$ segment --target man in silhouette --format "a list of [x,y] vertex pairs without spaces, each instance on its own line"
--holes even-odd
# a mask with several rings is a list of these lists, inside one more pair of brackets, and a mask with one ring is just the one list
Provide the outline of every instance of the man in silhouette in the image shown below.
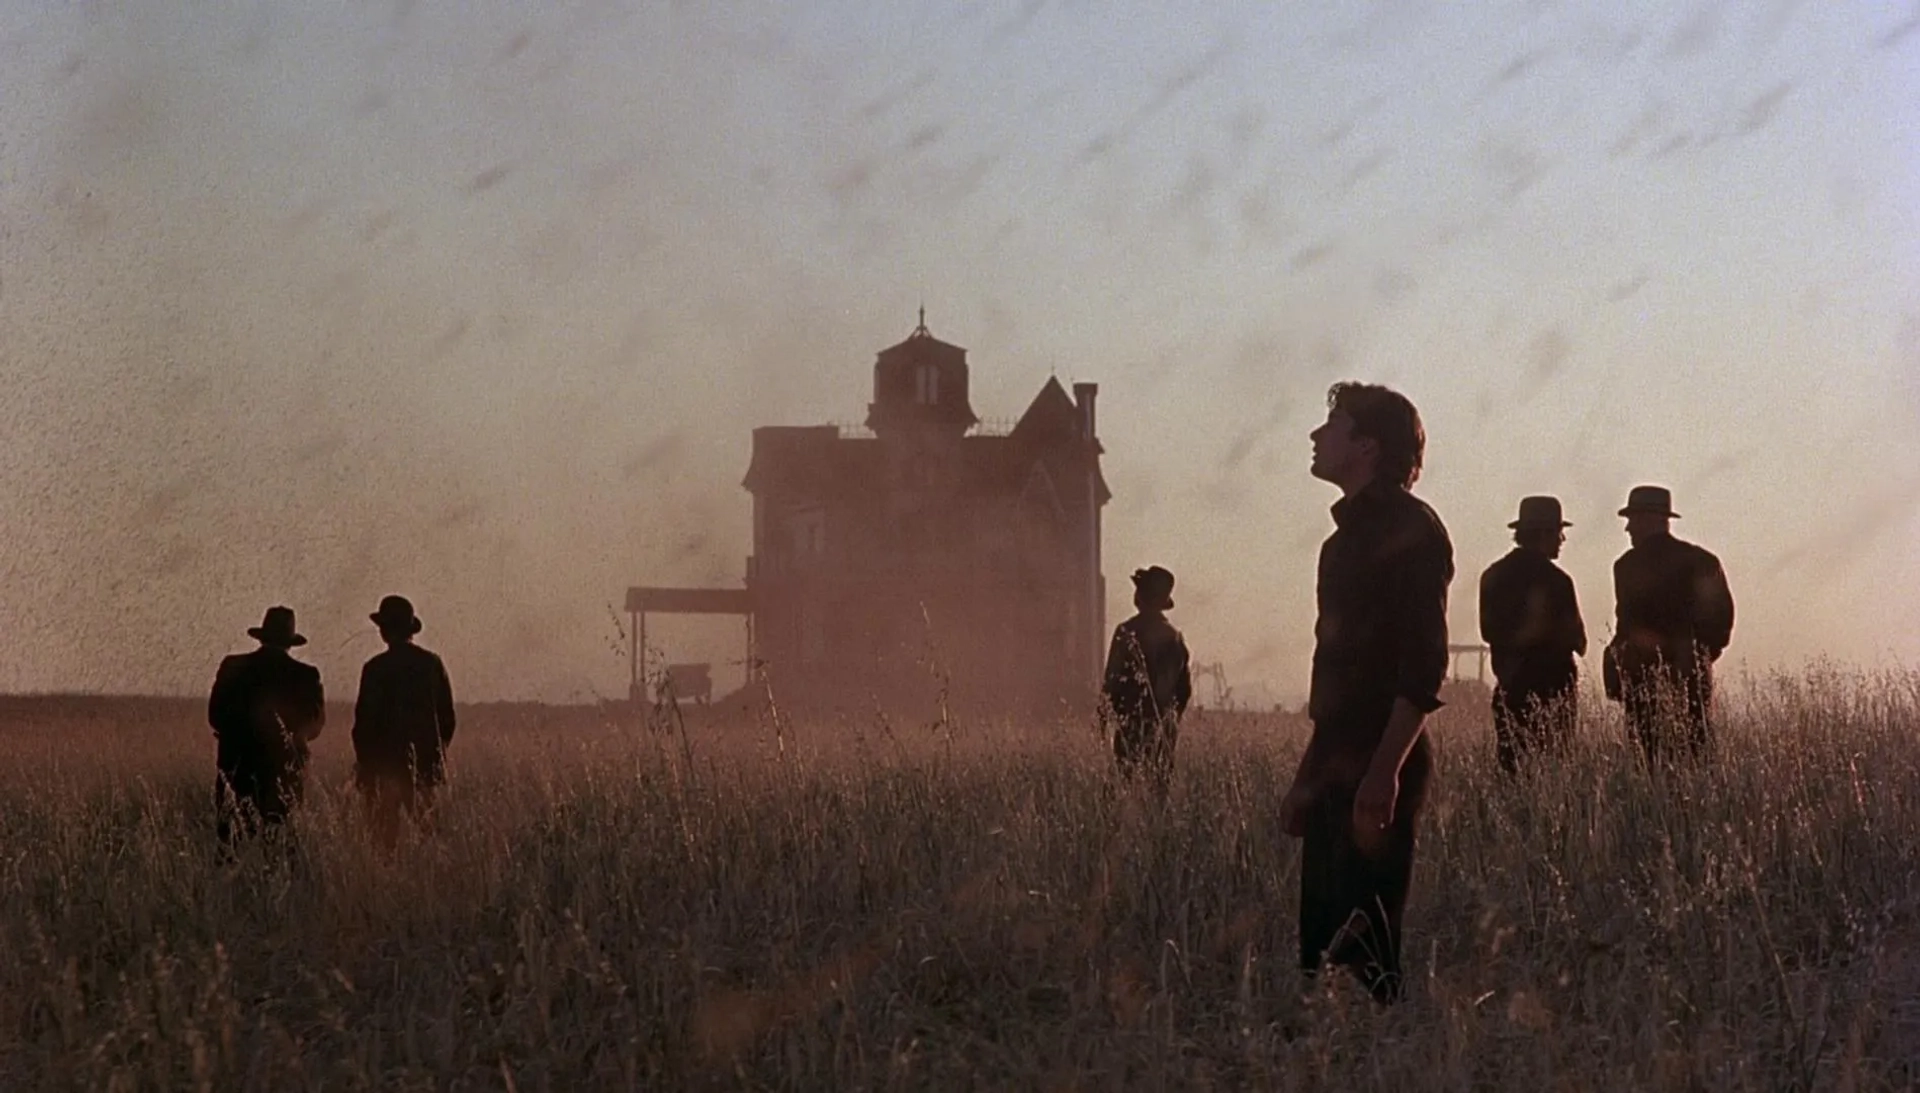
[[218,838],[229,852],[242,835],[281,830],[291,810],[301,799],[310,742],[322,732],[325,720],[324,694],[319,670],[294,659],[289,651],[307,642],[297,631],[294,612],[283,605],[268,608],[260,625],[246,632],[260,644],[254,651],[225,657],[220,663],[208,700],[208,720],[216,739],[215,811]]
[[1343,496],[1332,508],[1335,529],[1320,549],[1317,581],[1318,608],[1309,702],[1313,732],[1281,809],[1285,833],[1304,839],[1301,874],[1300,962],[1311,976],[1327,963],[1351,968],[1378,1002],[1389,1003],[1402,997],[1402,920],[1414,858],[1416,819],[1424,801],[1431,762],[1423,730],[1426,716],[1441,705],[1438,695],[1449,662],[1446,606],[1454,565],[1449,533],[1431,508],[1409,492],[1421,472],[1425,435],[1418,411],[1406,397],[1386,387],[1342,382],[1329,390],[1327,421],[1312,432],[1312,475],[1339,487]]
[[1665,486],[1634,486],[1621,514],[1632,545],[1613,565],[1617,623],[1602,666],[1608,697],[1623,703],[1630,732],[1650,761],[1663,762],[1682,750],[1697,756],[1710,746],[1713,666],[1729,643],[1734,622],[1734,604],[1720,560],[1713,553],[1671,535],[1671,521],[1677,517]]
[[1157,565],[1133,572],[1135,615],[1115,628],[1105,668],[1103,690],[1104,704],[1112,725],[1114,753],[1119,771],[1128,780],[1143,770],[1156,793],[1164,795],[1169,783],[1180,720],[1191,698],[1190,656],[1182,635],[1167,619],[1165,613],[1173,608],[1174,575]]
[[1521,500],[1517,519],[1509,524],[1514,533],[1515,548],[1483,571],[1479,588],[1480,635],[1489,647],[1496,684],[1492,702],[1498,760],[1509,774],[1517,773],[1523,755],[1565,743],[1575,727],[1577,670],[1575,660],[1586,653],[1587,640],[1573,582],[1555,563],[1565,540],[1566,523],[1557,497],[1532,495]]
[[400,595],[384,597],[371,617],[388,647],[363,666],[352,734],[356,760],[356,780],[365,802],[376,845],[388,852],[397,844],[403,811],[425,825],[435,787],[444,781],[446,750],[455,729],[455,712],[449,677],[440,657],[413,642],[423,627],[411,603]]

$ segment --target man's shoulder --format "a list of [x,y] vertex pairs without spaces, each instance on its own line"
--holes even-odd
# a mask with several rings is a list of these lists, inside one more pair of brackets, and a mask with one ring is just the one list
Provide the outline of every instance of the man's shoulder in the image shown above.
[[1690,559],[1703,566],[1719,567],[1721,562],[1717,555],[1710,550],[1698,544],[1688,541],[1675,539],[1674,541]]
[[1407,490],[1392,490],[1389,495],[1393,498],[1393,509],[1405,525],[1416,529],[1425,538],[1452,551],[1450,537],[1444,522],[1436,510],[1422,498]]
[[443,667],[442,659],[438,654],[416,643],[408,643],[389,651],[396,654],[396,660],[417,670],[436,669]]
[[1160,640],[1184,642],[1183,633],[1163,615],[1135,614],[1119,624],[1115,630],[1115,639],[1130,638],[1142,640]]
[[1508,552],[1485,567],[1481,575],[1483,581],[1494,580],[1504,577],[1523,567],[1525,563],[1524,552],[1516,549]]

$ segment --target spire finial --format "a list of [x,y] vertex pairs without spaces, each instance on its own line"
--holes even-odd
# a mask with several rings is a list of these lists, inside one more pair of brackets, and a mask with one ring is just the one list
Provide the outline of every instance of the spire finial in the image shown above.
[[930,337],[930,331],[926,324],[926,311],[923,299],[919,307],[918,318],[918,324],[913,332],[915,336]]

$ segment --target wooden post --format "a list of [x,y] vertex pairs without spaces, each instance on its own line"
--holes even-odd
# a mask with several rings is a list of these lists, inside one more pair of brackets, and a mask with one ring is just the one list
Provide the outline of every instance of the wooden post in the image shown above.
[[639,677],[638,611],[630,610],[630,624],[628,634],[630,649],[630,682],[629,699],[636,702],[640,692]]

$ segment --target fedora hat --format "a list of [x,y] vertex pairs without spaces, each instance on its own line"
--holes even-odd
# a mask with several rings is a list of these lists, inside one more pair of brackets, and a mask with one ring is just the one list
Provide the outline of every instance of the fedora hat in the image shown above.
[[1513,529],[1549,527],[1556,528],[1571,527],[1571,523],[1564,520],[1561,503],[1557,497],[1541,495],[1524,497],[1519,504],[1517,518],[1507,526]]
[[1677,519],[1680,515],[1672,510],[1671,494],[1668,488],[1655,485],[1640,485],[1632,488],[1625,506],[1617,514],[1624,517],[1636,513],[1649,513]]
[[1174,575],[1163,567],[1155,565],[1135,570],[1131,575],[1131,579],[1137,590],[1156,602],[1161,610],[1170,610],[1173,606],[1171,595],[1175,582]]
[[403,631],[410,634],[418,634],[423,627],[411,602],[405,597],[397,595],[388,595],[381,600],[378,609],[368,617],[383,631]]
[[248,628],[247,634],[264,645],[291,648],[306,644],[307,639],[297,632],[294,611],[287,606],[274,606],[267,609],[259,626]]

